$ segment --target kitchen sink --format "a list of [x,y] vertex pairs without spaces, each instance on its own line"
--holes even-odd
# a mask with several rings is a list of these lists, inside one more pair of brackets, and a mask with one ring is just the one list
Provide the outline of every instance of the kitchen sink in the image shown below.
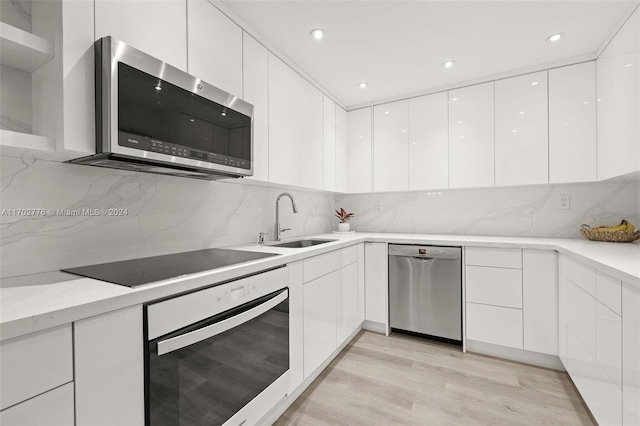
[[274,247],[293,248],[304,248],[335,241],[337,240],[313,239],[304,239],[300,240],[296,240],[283,243],[275,244],[270,244],[268,245]]

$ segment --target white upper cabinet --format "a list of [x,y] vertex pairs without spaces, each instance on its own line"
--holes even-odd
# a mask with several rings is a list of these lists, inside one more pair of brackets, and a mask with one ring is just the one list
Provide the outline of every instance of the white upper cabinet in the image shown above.
[[373,156],[374,188],[375,192],[394,191],[406,191],[408,187],[408,100],[379,105],[374,107],[374,132],[373,143],[374,149]]
[[243,97],[242,88],[243,56],[243,30],[233,22],[218,9],[206,0],[187,0],[188,29],[188,72],[212,85],[239,97]]
[[336,155],[335,159],[336,167],[336,191],[339,192],[346,193],[348,189],[347,174],[348,173],[347,166],[347,111],[336,105]]
[[455,90],[449,91],[449,188],[455,188],[486,187],[494,185],[494,83],[490,82]]
[[371,129],[372,126],[371,107],[370,107],[347,112],[348,121],[347,126],[347,168],[348,172],[347,177],[347,187],[349,193],[360,193],[371,192],[372,188],[371,176],[372,152]]
[[301,84],[301,77],[279,59],[269,53],[268,64],[269,73],[268,78],[269,82],[268,86],[269,92],[269,123],[268,127],[269,135],[269,181],[272,182],[300,186],[300,157],[301,153],[299,141],[301,137],[297,117],[300,106],[296,104],[301,101],[296,91]]
[[187,71],[187,3],[183,0],[155,0],[125,1],[95,0],[95,34],[96,40],[105,36],[112,36],[181,70]]
[[323,117],[324,129],[323,133],[324,147],[324,190],[331,191],[336,191],[336,104],[324,94],[323,99],[323,104],[324,112]]
[[409,190],[443,189],[448,187],[448,96],[446,92],[442,92],[408,100],[409,126],[408,132],[409,136],[408,155],[409,169]]
[[597,61],[597,102],[598,128],[598,180],[606,179],[640,170],[640,21],[640,10],[637,9],[603,52]]
[[323,95],[295,71],[273,55],[269,54],[269,178],[272,182],[318,189],[323,189],[323,176]]
[[547,71],[501,80],[495,82],[495,182],[496,186],[539,184],[548,183],[548,114],[547,91]]
[[253,159],[254,175],[249,178],[266,182],[269,177],[269,161],[268,108],[269,104],[268,89],[268,50],[246,33],[243,33],[243,86],[244,100],[248,102],[254,106],[253,131]]
[[306,188],[323,189],[324,185],[324,154],[323,125],[323,112],[324,106],[322,93],[301,77],[300,100],[301,108],[299,112],[300,141],[301,156],[299,160],[301,164],[301,186]]
[[587,182],[596,180],[596,102],[595,61],[549,70],[549,183]]

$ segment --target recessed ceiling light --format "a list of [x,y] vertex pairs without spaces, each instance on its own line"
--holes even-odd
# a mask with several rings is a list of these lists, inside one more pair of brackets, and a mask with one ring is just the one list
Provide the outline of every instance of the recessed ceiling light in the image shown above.
[[520,115],[524,115],[525,113],[525,111],[520,111],[519,113]]
[[453,67],[455,63],[455,61],[453,60],[447,60],[441,65],[446,69],[448,69]]
[[450,100],[453,102],[454,102],[458,100],[458,99],[459,98],[455,97]]
[[516,129],[512,130],[512,133],[517,133],[518,131],[519,130]]
[[628,68],[633,66],[633,63],[629,63],[624,66]]
[[564,37],[564,33],[558,33],[551,35],[548,37],[547,37],[546,41],[553,43],[557,42],[558,41]]
[[460,120],[456,123],[460,124],[464,123]]
[[388,111],[383,112],[386,114],[389,114],[391,112],[387,110]]
[[321,29],[315,29],[310,32],[311,37],[316,40],[320,40],[324,37],[325,33],[325,31]]
[[358,82],[358,87],[362,89],[365,89],[368,85],[368,83],[366,82],[360,82],[359,84]]
[[531,83],[532,86],[536,86],[540,83],[537,81],[535,81]]

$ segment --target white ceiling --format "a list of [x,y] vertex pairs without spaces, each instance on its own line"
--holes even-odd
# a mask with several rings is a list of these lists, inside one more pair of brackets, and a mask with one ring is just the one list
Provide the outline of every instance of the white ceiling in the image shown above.
[[[448,1],[309,0],[270,1],[222,0],[229,9],[256,31],[257,35],[273,46],[307,73],[345,105],[350,106],[451,85],[457,83],[596,52],[638,2],[609,0],[595,1]],[[314,27],[326,30],[326,37],[318,43],[308,35]],[[546,37],[559,31],[567,34],[557,45],[546,42]],[[452,69],[446,70],[440,65],[449,58],[457,62]],[[364,90],[356,86],[362,80],[370,85]]]

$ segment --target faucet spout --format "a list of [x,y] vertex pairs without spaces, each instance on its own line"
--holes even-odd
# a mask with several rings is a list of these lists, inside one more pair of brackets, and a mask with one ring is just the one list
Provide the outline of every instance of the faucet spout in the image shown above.
[[282,197],[288,197],[291,201],[293,213],[298,213],[298,209],[294,200],[291,194],[284,192],[286,193],[282,193],[277,197],[275,205],[275,214],[274,237],[274,241],[280,241],[280,233],[290,229],[291,228],[280,228],[279,215],[279,202]]

